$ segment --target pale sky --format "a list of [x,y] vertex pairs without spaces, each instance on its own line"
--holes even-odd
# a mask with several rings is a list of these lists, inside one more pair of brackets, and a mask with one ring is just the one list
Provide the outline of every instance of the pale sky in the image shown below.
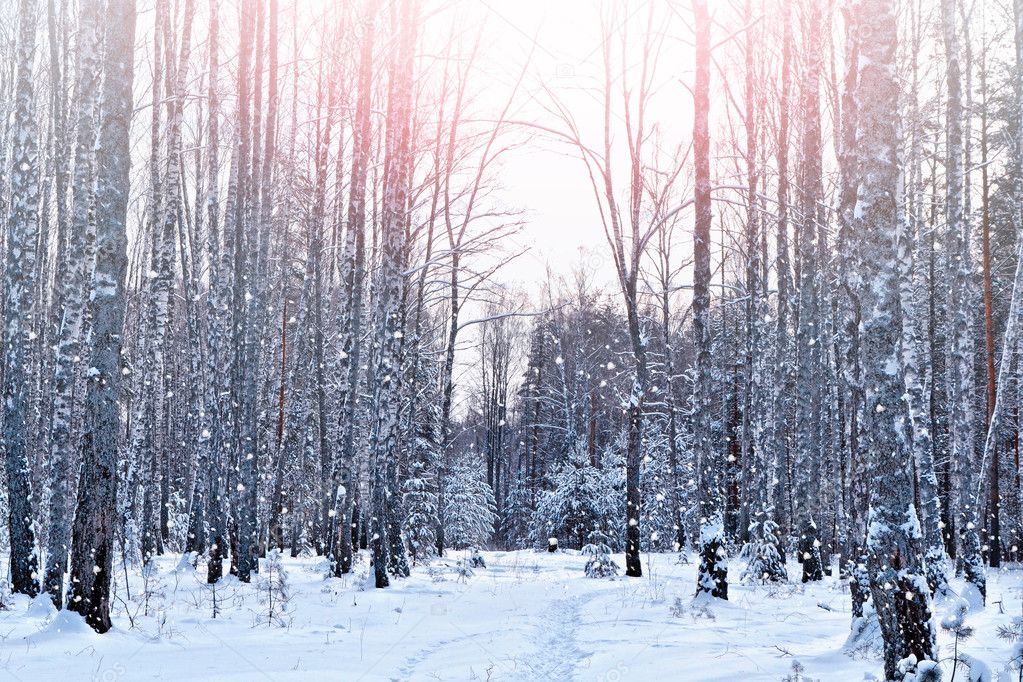
[[[546,88],[570,109],[589,145],[601,146],[603,116],[597,88],[603,76],[600,24],[601,4],[595,0],[574,0],[553,3],[542,0],[473,0],[484,18],[489,42],[481,66],[494,85],[486,91],[499,109],[527,60],[535,37],[530,63],[511,118],[562,127],[544,108],[552,102]],[[556,274],[567,274],[583,259],[588,267],[598,267],[610,283],[613,276],[606,254],[607,247],[591,186],[584,166],[573,148],[539,136],[526,147],[508,155],[501,169],[502,196],[512,206],[523,209],[526,222],[518,241],[530,247],[530,252],[505,268],[499,277],[500,281],[534,283],[544,279],[548,264]],[[689,137],[691,97],[679,79],[689,79],[688,62],[680,59],[678,68],[665,68],[663,61],[656,80],[658,91],[654,99],[650,119],[665,127],[666,147]],[[618,9],[634,26],[636,42],[650,6],[645,2],[622,4]],[[665,39],[664,54],[678,60],[689,47],[673,39]],[[629,163],[622,150],[618,182],[623,184]],[[638,64],[640,53],[636,50],[628,50],[628,60]],[[663,17],[669,3],[653,1]]]

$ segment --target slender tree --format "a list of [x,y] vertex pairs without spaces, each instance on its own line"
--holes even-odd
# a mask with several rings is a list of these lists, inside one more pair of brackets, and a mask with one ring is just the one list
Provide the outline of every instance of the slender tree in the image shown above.
[[898,664],[911,655],[919,662],[936,660],[937,652],[926,581],[923,575],[919,524],[913,506],[913,478],[908,413],[903,397],[905,388],[900,348],[903,322],[899,292],[897,246],[904,227],[899,206],[899,126],[898,117],[899,87],[894,68],[898,40],[895,25],[895,8],[892,0],[857,0],[850,11],[860,58],[856,94],[859,181],[853,225],[859,241],[860,299],[862,316],[859,328],[864,382],[864,431],[870,471],[870,508],[867,527],[868,566],[871,590],[883,637],[886,680],[899,680],[904,676]]
[[721,497],[721,464],[711,441],[711,398],[713,394],[712,380],[710,310],[710,234],[713,217],[711,199],[709,114],[710,108],[711,19],[707,0],[693,0],[696,78],[694,88],[693,154],[695,177],[694,204],[695,208],[693,325],[696,344],[696,375],[694,429],[695,452],[699,468],[700,496],[700,563],[697,581],[697,593],[723,599],[728,598],[727,565]]
[[4,282],[5,299],[4,312],[5,366],[3,388],[3,443],[6,469],[9,533],[11,548],[11,590],[34,597],[39,591],[37,574],[38,552],[33,525],[33,500],[28,446],[29,408],[28,386],[32,331],[37,308],[34,294],[39,226],[38,219],[40,192],[38,145],[33,67],[36,42],[37,3],[33,0],[20,0],[18,7],[18,26],[15,99],[13,115],[10,166],[11,195]]
[[134,52],[136,13],[134,0],[108,0],[106,14],[103,90],[100,107],[101,125],[97,155],[96,206],[96,264],[90,307],[92,326],[91,358],[82,449],[82,465],[71,552],[71,609],[81,614],[93,629],[101,633],[110,629],[110,600],[117,505],[118,436],[120,429],[120,397],[127,261],[127,233],[126,226],[130,163],[130,125],[133,108]]

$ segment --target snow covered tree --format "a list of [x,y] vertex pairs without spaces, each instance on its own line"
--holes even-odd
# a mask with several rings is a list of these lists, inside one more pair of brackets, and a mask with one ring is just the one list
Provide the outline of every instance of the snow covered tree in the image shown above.
[[110,596],[116,523],[121,384],[127,260],[127,233],[126,226],[130,161],[130,126],[133,107],[134,58],[136,14],[135,0],[108,0],[105,31],[104,74],[100,107],[102,123],[97,148],[96,211],[96,262],[90,309],[92,324],[92,342],[77,510],[73,529],[70,570],[72,589],[70,608],[81,614],[92,628],[101,633],[110,630]]
[[900,662],[912,655],[919,662],[937,660],[937,651],[929,601],[929,590],[923,572],[919,524],[913,504],[912,457],[902,361],[900,350],[903,320],[899,292],[898,242],[903,226],[899,204],[899,129],[897,116],[899,87],[894,68],[898,38],[895,29],[895,8],[892,0],[857,0],[851,10],[856,46],[860,53],[857,95],[859,179],[853,229],[859,244],[861,321],[859,330],[864,378],[867,449],[871,479],[867,545],[871,590],[884,642],[886,680],[903,679]]
[[39,228],[38,217],[40,184],[33,68],[36,38],[37,3],[33,0],[20,0],[18,6],[17,71],[10,163],[11,198],[4,277],[5,306],[4,310],[3,437],[8,499],[8,524],[11,552],[11,590],[34,597],[38,592],[38,552],[33,524],[33,500],[28,447],[29,407],[28,396],[30,355],[34,333],[32,329],[37,309],[34,294]]
[[405,510],[404,530],[413,564],[424,563],[435,553],[436,538],[435,533],[437,518],[437,496],[433,488],[434,484],[422,462],[414,462],[403,485],[403,506]]
[[400,497],[395,478],[398,438],[399,399],[402,383],[400,349],[402,337],[401,320],[402,271],[405,260],[406,239],[405,226],[411,180],[409,173],[411,149],[410,126],[414,49],[418,18],[418,6],[415,0],[403,0],[397,8],[398,48],[393,59],[389,84],[382,211],[381,262],[377,271],[375,329],[376,356],[373,375],[375,421],[372,442],[372,466],[371,537],[376,586],[380,589],[389,585],[387,571],[393,561],[402,572],[404,547],[387,547],[391,531],[400,534],[401,518],[395,514]]
[[975,587],[983,601],[986,592],[984,570],[979,535],[973,467],[974,439],[974,359],[972,313],[975,302],[973,298],[973,269],[970,251],[970,225],[963,208],[964,197],[963,114],[959,45],[958,4],[955,0],[942,0],[942,24],[947,67],[946,168],[946,227],[951,255],[949,265],[951,269],[948,304],[951,362],[949,381],[951,408],[952,461],[959,474],[958,520],[959,552],[967,580]]
[[517,549],[524,548],[529,543],[530,527],[533,510],[531,506],[531,495],[525,476],[520,472],[510,484],[504,506],[501,511],[500,528],[500,534],[509,549]]
[[614,577],[619,572],[619,566],[611,559],[611,550],[606,544],[600,543],[588,544],[582,548],[582,553],[588,557],[584,570],[587,577],[592,578],[601,578]]
[[788,579],[787,571],[779,548],[781,540],[778,525],[772,520],[766,517],[761,521],[755,522],[750,529],[751,541],[742,549],[742,557],[748,562],[742,574],[742,581],[749,583],[770,583],[783,582]]
[[710,233],[713,217],[711,201],[709,112],[710,104],[711,20],[707,0],[692,0],[694,16],[696,79],[694,89],[694,119],[693,138],[695,177],[694,284],[693,318],[696,341],[696,376],[694,428],[694,446],[699,468],[700,563],[697,581],[697,595],[705,594],[716,598],[727,599],[727,564],[721,496],[721,462],[712,444],[710,417],[712,390],[710,320]]
[[76,460],[77,452],[73,422],[76,389],[81,374],[79,358],[82,352],[87,282],[86,260],[75,256],[82,253],[90,226],[97,135],[96,114],[100,92],[102,24],[98,4],[92,3],[79,10],[77,57],[77,115],[75,123],[74,175],[71,185],[72,200],[71,221],[66,244],[67,253],[60,283],[60,297],[63,304],[58,337],[50,436],[50,504],[48,512],[48,536],[44,587],[58,608],[64,608],[64,580],[70,548],[73,501],[72,463]]
[[577,447],[570,456],[569,461],[557,468],[550,476],[550,489],[541,492],[533,518],[536,543],[545,542],[548,537],[558,537],[560,546],[570,546],[580,549],[589,541],[591,533],[599,528],[601,514],[607,510],[601,508],[598,488],[600,471],[592,466],[583,448]]
[[816,519],[819,507],[817,482],[820,477],[823,442],[821,424],[823,383],[820,379],[824,365],[822,354],[825,349],[820,268],[823,254],[824,215],[822,197],[822,148],[819,94],[823,56],[820,44],[822,26],[819,3],[807,4],[807,16],[804,23],[805,49],[801,96],[802,132],[802,163],[801,212],[803,216],[797,247],[800,265],[799,269],[796,348],[797,383],[800,388],[796,397],[794,474],[797,558],[802,566],[802,582],[819,581],[823,578],[820,535]]
[[453,467],[446,481],[445,508],[445,535],[453,548],[460,549],[485,546],[493,534],[497,517],[493,491],[484,479],[481,471],[468,462],[460,462]]

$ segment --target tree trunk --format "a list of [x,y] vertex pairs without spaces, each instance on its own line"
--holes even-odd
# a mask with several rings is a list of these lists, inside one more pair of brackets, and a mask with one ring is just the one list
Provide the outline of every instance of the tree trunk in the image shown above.
[[97,157],[96,208],[96,264],[91,302],[92,344],[77,512],[74,524],[71,561],[72,595],[70,608],[81,614],[93,629],[101,633],[110,629],[110,583],[112,576],[113,543],[117,513],[117,472],[120,417],[121,354],[124,326],[127,249],[126,225],[130,162],[130,125],[134,102],[132,96],[136,13],[134,0],[109,0],[107,4],[103,92],[101,101],[102,121]]
[[957,19],[958,9],[956,0],[942,0],[942,21],[947,70],[946,171],[946,226],[949,247],[955,256],[948,264],[951,270],[948,305],[951,355],[949,378],[949,395],[951,403],[952,459],[953,465],[959,473],[958,524],[960,532],[959,557],[963,563],[966,579],[976,588],[983,599],[987,589],[977,525],[977,496],[974,487],[973,380],[972,281],[969,222],[964,214],[963,115]]
[[35,0],[20,0],[18,8],[17,73],[13,119],[10,179],[11,197],[4,282],[5,300],[4,312],[5,366],[3,388],[3,446],[5,451],[10,549],[11,591],[33,597],[40,591],[37,576],[38,554],[32,521],[33,517],[31,481],[28,446],[30,420],[28,394],[32,328],[36,312],[35,291],[40,186],[38,160],[38,138],[32,67],[35,52],[37,9]]
[[912,654],[919,661],[935,661],[937,650],[923,571],[918,523],[912,504],[913,495],[912,458],[902,362],[899,352],[903,322],[898,283],[899,270],[897,248],[903,226],[899,205],[898,123],[899,87],[894,70],[897,41],[894,3],[890,0],[858,0],[851,11],[860,56],[857,94],[859,183],[853,233],[858,237],[862,286],[858,287],[862,313],[860,336],[865,391],[864,424],[871,482],[867,546],[871,589],[884,643],[885,680],[902,679],[898,663]]
[[694,335],[696,339],[696,375],[694,428],[695,452],[699,468],[700,500],[700,563],[697,584],[697,596],[703,594],[722,599],[728,598],[727,568],[721,497],[721,465],[711,439],[711,405],[713,392],[712,379],[710,314],[710,233],[713,216],[711,203],[709,114],[710,104],[711,20],[707,0],[693,0],[692,4],[695,17],[695,65],[693,149],[695,173],[694,284],[693,311]]

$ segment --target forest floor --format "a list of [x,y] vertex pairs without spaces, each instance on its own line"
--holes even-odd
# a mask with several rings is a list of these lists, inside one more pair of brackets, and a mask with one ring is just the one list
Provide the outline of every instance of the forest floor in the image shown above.
[[[554,554],[520,551],[484,553],[488,567],[466,577],[458,574],[454,558],[414,569],[413,576],[384,591],[368,587],[365,557],[349,579],[324,578],[325,563],[317,558],[284,559],[289,597],[283,609],[277,600],[273,625],[265,574],[248,586],[228,577],[213,591],[192,568],[171,557],[160,558],[155,576],[132,575],[130,599],[120,574],[114,631],[102,636],[92,633],[76,615],[55,613],[45,599],[9,598],[0,615],[0,680],[30,681],[57,680],[340,680],[346,682],[386,680],[580,681],[657,680],[871,680],[882,673],[877,641],[847,645],[850,623],[848,590],[833,577],[811,586],[762,587],[731,584],[729,601],[694,607],[695,564],[679,565],[676,555],[645,555],[643,579],[587,579],[582,572],[586,558],[570,552]],[[1023,612],[1023,570],[1016,565],[990,574],[988,608],[966,618],[977,634],[958,648],[989,665],[997,680],[1007,679],[1011,644],[997,638],[997,628]],[[954,640],[949,632],[938,632],[948,681]],[[734,561],[730,578],[737,582],[740,566]],[[955,679],[972,679],[962,666]],[[795,664],[806,677],[792,677]]]

